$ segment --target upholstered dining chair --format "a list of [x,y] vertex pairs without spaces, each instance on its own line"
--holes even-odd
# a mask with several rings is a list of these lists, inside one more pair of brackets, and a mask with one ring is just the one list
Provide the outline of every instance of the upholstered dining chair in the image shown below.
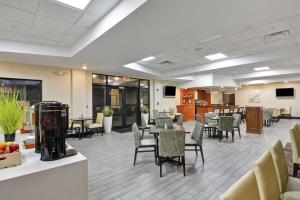
[[158,118],[155,123],[156,127],[161,128],[165,128],[165,124],[167,127],[168,128],[173,128],[173,120],[169,118]]
[[270,111],[266,109],[263,111],[263,117],[264,123],[268,128],[271,124],[272,113],[270,113]]
[[289,133],[292,146],[293,158],[293,176],[296,177],[300,168],[300,131],[299,124],[295,124],[292,129],[289,130]]
[[[157,146],[156,141],[154,138],[148,139],[142,139],[141,136],[140,131],[136,123],[135,122],[132,126],[132,130],[134,137],[135,147],[134,164],[135,166],[136,162],[137,154],[143,152],[154,152],[154,157],[156,165],[157,163]],[[145,149],[145,148],[149,150],[140,150],[141,148]],[[150,147],[150,151],[149,149]]]
[[217,120],[213,120],[214,117],[218,117],[220,115],[213,113],[205,113],[205,118],[206,124],[204,126],[205,131],[207,131],[209,136],[211,136],[211,133],[214,132],[215,127],[219,124],[218,123]]
[[230,115],[231,113],[230,112],[230,108],[224,108],[223,110],[223,114],[226,116]]
[[255,175],[254,170],[253,172],[252,170],[248,172],[243,176],[226,191],[220,198],[220,200],[261,200]]
[[272,114],[272,122],[279,122],[280,118],[280,109],[274,108]]
[[162,164],[167,161],[166,158],[177,157],[180,165],[180,157],[181,159],[181,163],[183,167],[183,173],[185,177],[185,132],[182,128],[182,130],[166,130],[160,131],[159,136],[159,140],[158,144],[159,148],[159,154],[158,159],[159,157],[160,173],[160,177],[162,177]]
[[238,108],[236,106],[233,111],[233,113],[238,113]]
[[183,120],[184,122],[183,117],[183,115],[180,115],[180,117],[179,115],[176,123],[178,124],[176,125],[183,126]]
[[196,121],[203,124],[203,122],[202,117],[198,114],[196,114]]
[[171,107],[169,109],[169,117],[173,120],[175,117],[176,111],[175,113],[175,108]]
[[221,110],[220,108],[215,108],[213,111],[213,113],[218,114],[220,114]]
[[274,162],[270,151],[267,151],[267,152],[263,154],[259,160],[255,163],[255,174],[257,181],[259,191],[261,200],[281,200],[295,200],[300,199],[300,192],[296,191],[287,191],[283,193],[281,193],[280,188],[280,184],[278,180],[277,174]]
[[194,151],[196,152],[196,156],[198,156],[198,147],[201,154],[202,160],[203,164],[204,163],[204,159],[203,150],[202,142],[204,129],[204,125],[198,122],[196,122],[194,126],[193,133],[192,131],[191,137],[187,136],[186,135],[185,146],[188,147],[194,147],[194,149],[187,149],[186,147],[185,151]]
[[97,134],[101,132],[102,136],[104,131],[101,131],[102,128],[103,130],[103,117],[104,119],[103,113],[97,113],[96,120],[96,122],[94,123],[85,124],[85,127],[88,133],[90,133],[90,138],[92,134],[97,133]]
[[234,121],[234,117],[232,116],[221,116],[219,120],[218,126],[216,127],[217,129],[220,142],[221,142],[221,141],[223,137],[223,133],[225,130],[226,134],[226,137],[228,137],[228,132],[231,132],[232,136],[232,140],[234,143],[234,127],[233,125]]
[[142,130],[142,134],[141,138],[143,139],[145,131],[150,129],[150,125],[147,125],[146,120],[142,114],[141,116],[141,127],[140,125],[139,129]]
[[240,127],[241,121],[241,115],[237,113],[233,113],[233,115],[232,115],[234,118],[234,124],[233,122],[234,129],[238,131],[240,139],[241,137]]
[[245,112],[244,114],[245,108],[243,107],[239,107],[238,110],[238,112],[241,116],[241,121],[244,122],[245,122]]
[[273,146],[271,150],[271,152],[276,171],[277,177],[279,184],[280,193],[284,196],[284,193],[289,192],[293,192],[298,194],[299,200],[300,198],[300,179],[292,177],[289,177],[288,171],[288,167],[286,161],[283,145],[279,139]]

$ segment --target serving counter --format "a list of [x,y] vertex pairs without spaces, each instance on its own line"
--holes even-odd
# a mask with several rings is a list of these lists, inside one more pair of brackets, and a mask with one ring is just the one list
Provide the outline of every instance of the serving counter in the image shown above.
[[0,189],[1,199],[10,200],[41,200],[39,199],[48,200],[65,200],[69,199],[76,200],[88,200],[88,169],[87,158],[79,153],[76,155],[58,160],[45,162],[40,160],[40,154],[36,154],[32,148],[27,150],[22,150],[22,165],[4,169],[0,169]]

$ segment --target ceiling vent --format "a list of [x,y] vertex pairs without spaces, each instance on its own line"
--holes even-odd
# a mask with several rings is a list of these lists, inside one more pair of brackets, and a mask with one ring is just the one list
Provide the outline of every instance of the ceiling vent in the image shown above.
[[62,71],[57,71],[52,73],[56,74],[54,75],[61,76],[65,76],[66,72]]
[[168,60],[164,60],[166,61],[159,62],[159,64],[164,65],[171,65],[175,63],[173,62]]
[[268,42],[276,41],[279,40],[288,38],[290,35],[290,31],[288,30],[285,30],[281,31],[269,34],[264,36],[264,39]]
[[196,52],[201,51],[204,50],[200,47],[196,47],[198,48],[194,48],[194,51],[198,51]]

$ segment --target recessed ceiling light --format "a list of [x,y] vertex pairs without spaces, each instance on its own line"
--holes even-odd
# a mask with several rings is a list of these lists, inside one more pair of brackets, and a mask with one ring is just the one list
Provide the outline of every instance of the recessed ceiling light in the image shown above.
[[205,56],[206,59],[212,60],[216,60],[224,58],[225,58],[229,57],[222,53],[215,53],[217,54],[213,54]]
[[155,59],[155,57],[151,56],[149,57],[143,58],[142,61],[149,61]]
[[82,69],[86,70],[87,68],[87,66],[82,66]]
[[6,84],[3,83],[0,85],[4,86]]
[[238,88],[235,88],[235,90],[238,90]]
[[223,84],[222,86],[221,84],[221,88],[224,88]]
[[262,67],[254,68],[254,71],[261,71],[270,70],[270,67],[266,66],[264,67]]
[[288,83],[288,81],[284,81],[284,83]]
[[54,1],[59,3],[65,5],[75,8],[82,10],[84,10],[91,0],[54,0]]

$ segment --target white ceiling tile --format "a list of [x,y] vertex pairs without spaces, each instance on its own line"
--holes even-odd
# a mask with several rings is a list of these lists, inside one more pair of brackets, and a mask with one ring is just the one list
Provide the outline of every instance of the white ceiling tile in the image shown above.
[[221,38],[219,39],[218,39],[208,42],[205,43],[206,47],[207,45],[208,47],[213,49],[216,48],[223,46],[229,45],[232,43],[226,38]]
[[245,52],[241,49],[237,49],[239,50],[235,50],[227,52],[226,51],[226,55],[229,57],[236,57],[245,55]]
[[242,48],[248,47],[255,46],[259,45],[264,44],[263,41],[264,40],[260,37],[256,37],[258,38],[254,38],[239,42],[236,44]]
[[91,14],[85,13],[78,21],[76,24],[80,26],[87,27],[89,27],[93,25],[99,18],[99,16]]
[[58,44],[56,45],[63,46],[68,46],[66,47],[72,46],[73,43],[69,42],[61,41],[56,43]]
[[0,39],[8,40],[19,41],[24,42],[28,40],[28,35],[18,33],[2,30],[0,30]]
[[14,8],[2,5],[0,5],[0,18],[6,19],[17,22],[29,25],[31,25],[34,19],[34,14],[24,11]]
[[186,52],[200,56],[203,56],[213,52],[213,50],[202,44],[198,43],[196,44],[191,46],[186,48],[187,49],[184,49]]
[[108,0],[110,1],[104,0],[93,0],[88,6],[86,9],[86,12],[92,14],[96,15],[100,18],[104,16],[106,14],[121,1],[119,0]]
[[33,27],[31,34],[31,35],[42,38],[53,40],[61,40],[65,33],[64,32],[60,32],[47,29],[43,28],[35,27]]
[[295,39],[298,43],[299,45],[300,43],[300,35],[298,35],[294,37],[296,38]]
[[293,38],[289,38],[280,40],[277,41],[271,42],[267,44],[268,48],[273,49],[282,48],[296,45],[297,44],[295,39]]
[[290,24],[288,20],[284,20],[282,21],[281,21],[273,23],[260,27],[259,27],[255,29],[257,33],[261,36],[267,35],[273,33],[285,30],[289,30],[291,28]]
[[247,54],[253,54],[260,53],[267,50],[267,46],[264,44],[260,44],[260,45],[248,47],[244,48],[243,51]]
[[71,34],[75,36],[80,36],[84,34],[84,33],[88,31],[88,28],[76,25],[73,25],[69,31],[69,34]]
[[226,54],[226,52],[233,51],[239,49],[239,47],[233,44],[228,45],[215,48],[214,50],[217,52],[221,52]]
[[229,39],[233,42],[238,42],[249,39],[254,38],[258,36],[256,32],[252,29],[249,30],[241,32],[228,36]]
[[32,36],[30,36],[28,40],[30,42],[40,44],[52,45],[56,45],[57,41],[46,39],[41,38]]
[[28,25],[23,24],[7,20],[1,19],[0,20],[0,29],[2,29],[15,32],[19,33],[28,34],[30,33],[31,29],[32,28]]
[[291,29],[292,35],[300,35],[300,26],[298,27],[294,27]]
[[292,27],[300,27],[300,15],[292,17],[291,16],[290,20]]
[[55,20],[63,21],[69,23],[75,23],[83,13],[83,11],[75,9],[58,4],[48,0],[41,0],[41,2],[40,6],[38,10],[38,14],[41,15],[51,18]]
[[58,20],[54,20],[50,18],[45,17],[40,15],[37,15],[33,26],[39,28],[46,28],[46,29],[55,31],[60,32],[65,32],[65,33],[71,28],[72,24],[64,22],[65,21]]
[[38,8],[39,0],[0,0],[0,3],[3,4],[17,8],[34,13],[35,11],[36,13],[37,6]]

